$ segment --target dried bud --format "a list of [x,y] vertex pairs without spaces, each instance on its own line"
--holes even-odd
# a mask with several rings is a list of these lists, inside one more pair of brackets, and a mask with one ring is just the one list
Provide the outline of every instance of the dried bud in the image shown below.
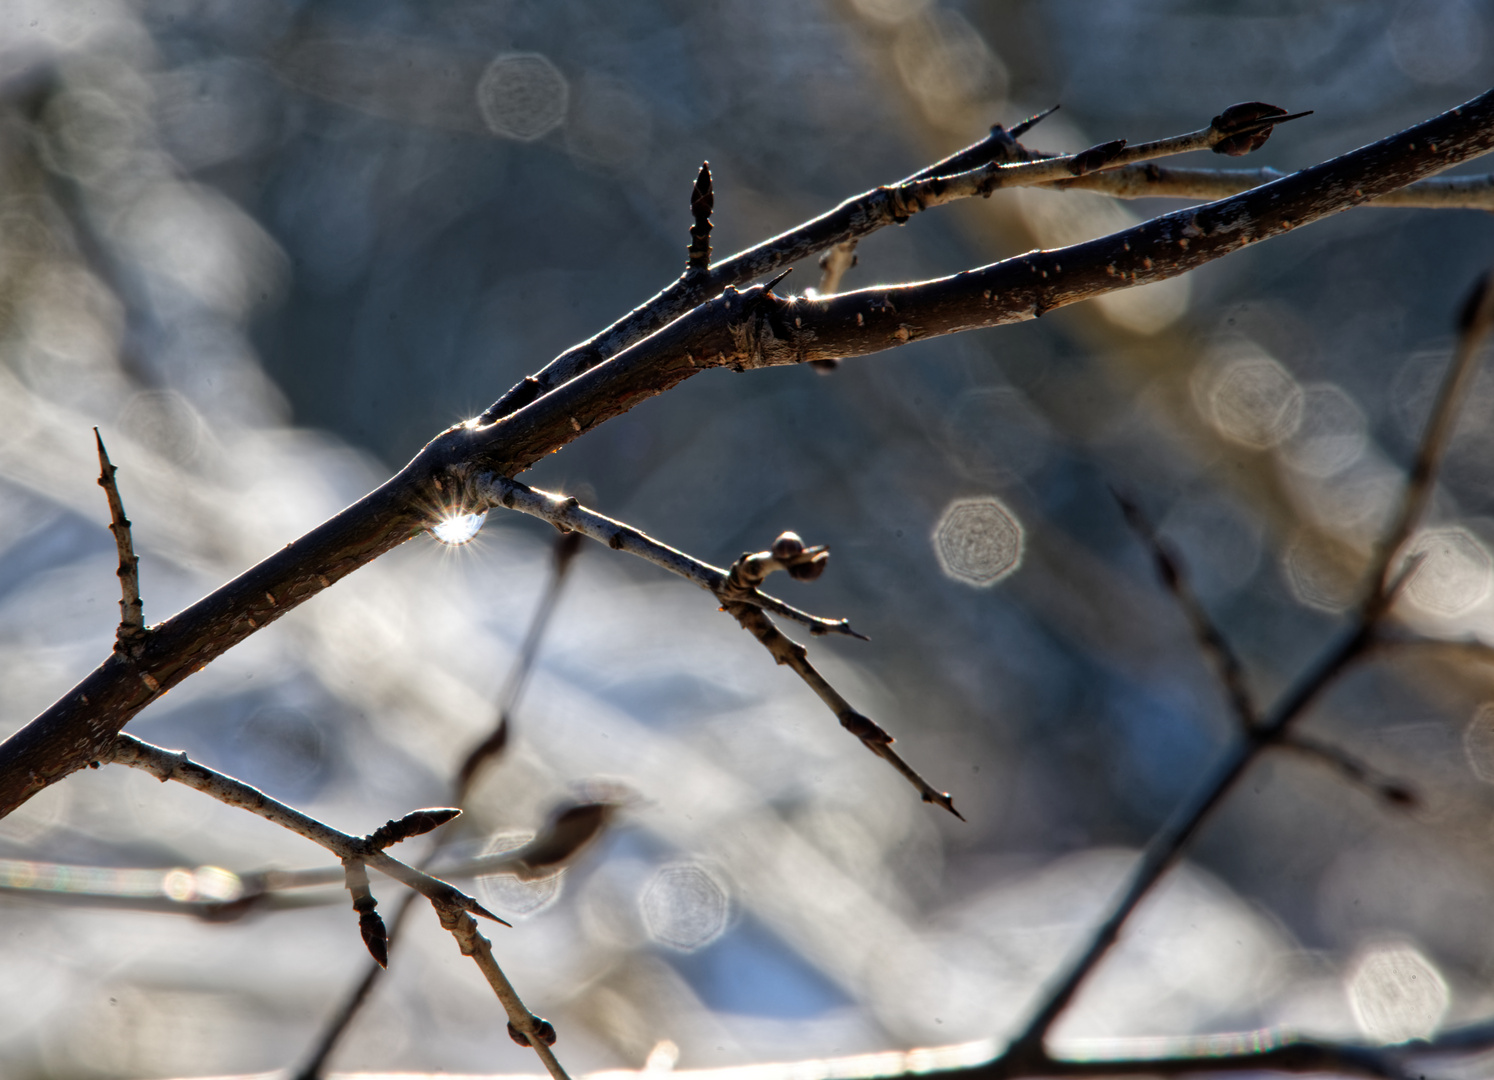
[[800,536],[792,531],[785,531],[776,538],[771,547],[771,552],[774,558],[782,562],[786,562],[802,554],[805,546]]
[[[531,1015],[530,1019],[538,1038],[548,1046],[554,1046],[558,1037],[553,1025],[548,1021],[540,1017]],[[530,1044],[524,1034],[510,1021],[507,1026],[508,1033],[513,1041],[522,1047],[528,1048]]]
[[391,819],[367,838],[370,845],[381,850],[392,845],[433,830],[460,815],[461,811],[456,808],[426,808],[414,811],[398,819]]
[[801,581],[812,581],[821,576],[827,566],[829,555],[829,551],[821,551],[805,561],[792,564],[788,567],[788,572],[793,579]]
[[360,913],[359,924],[364,943],[373,959],[383,968],[388,968],[388,934],[382,918],[371,908]]
[[1262,102],[1246,102],[1233,105],[1211,120],[1211,127],[1224,137],[1212,147],[1214,153],[1230,156],[1242,156],[1260,148],[1268,139],[1276,124],[1309,115],[1310,111],[1289,115],[1284,109]]
[[840,718],[841,724],[853,735],[867,742],[876,743],[885,745],[890,744],[894,741],[888,733],[868,717],[854,711]]

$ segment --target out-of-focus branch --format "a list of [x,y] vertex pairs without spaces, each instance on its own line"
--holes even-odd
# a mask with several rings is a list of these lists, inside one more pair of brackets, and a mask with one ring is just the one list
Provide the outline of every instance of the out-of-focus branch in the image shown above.
[[1114,493],[1127,523],[1147,546],[1160,579],[1179,605],[1201,650],[1216,668],[1228,701],[1242,729],[1249,732],[1258,722],[1258,710],[1246,684],[1244,668],[1230,643],[1209,615],[1191,586],[1181,560],[1159,536],[1138,505],[1118,492]]
[[1409,784],[1380,772],[1341,748],[1298,733],[1281,741],[1282,748],[1325,766],[1350,783],[1363,789],[1393,808],[1409,811],[1420,805],[1421,799]]
[[1494,324],[1494,276],[1484,275],[1462,308],[1458,346],[1419,446],[1397,516],[1383,538],[1369,578],[1369,587],[1352,626],[1295,682],[1266,718],[1239,738],[1205,785],[1150,841],[1120,898],[1082,951],[1050,989],[1010,1051],[1020,1059],[1046,1057],[1045,1036],[1116,941],[1127,920],[1246,771],[1263,752],[1287,739],[1293,725],[1339,675],[1374,646],[1380,623],[1419,564],[1414,558],[1397,570],[1395,558],[1420,517],[1472,376],[1474,359]]
[[821,699],[850,733],[860,739],[866,748],[889,763],[910,782],[923,800],[941,807],[961,820],[965,820],[954,805],[951,795],[932,786],[892,748],[893,737],[871,719],[858,712],[810,663],[805,648],[779,631],[762,609],[745,603],[726,602],[726,610],[765,647],[778,663],[790,667]]
[[[451,797],[458,808],[464,808],[474,783],[484,768],[498,759],[507,747],[512,727],[512,714],[528,682],[563,587],[580,548],[580,534],[566,532],[555,543],[550,579],[532,617],[522,645],[499,696],[493,729],[469,751],[458,770]],[[323,1026],[306,1059],[295,1073],[295,1080],[316,1080],[381,978],[388,963],[376,963],[368,967],[342,1003]],[[385,938],[386,947],[392,948],[406,923],[415,894],[407,894],[395,911]],[[595,830],[585,837],[566,837],[569,842],[551,862],[570,856],[600,828],[602,819],[598,818]],[[493,869],[478,869],[481,859],[469,860],[463,876],[497,872]],[[427,869],[440,857],[442,845],[438,844],[424,863]],[[511,863],[523,861],[523,852],[505,853]],[[535,842],[544,842],[548,836],[543,832]]]
[[[588,430],[709,367],[753,368],[881,352],[925,337],[1015,322],[1116,290],[1174,277],[1244,247],[1360,204],[1494,148],[1494,95],[1492,91],[1420,125],[1235,197],[1169,214],[1116,234],[1065,249],[1037,252],[936,281],[846,293],[812,302],[786,300],[761,287],[726,291],[663,329],[493,423],[468,422],[440,434],[388,483],[208,596],[153,628],[138,657],[111,656],[63,697],[0,746],[0,815],[8,813],[38,791],[103,756],[128,720],[166,691],[245,638],[352,571],[423,531],[445,514],[481,500],[469,487],[486,474],[516,475]],[[829,228],[806,231],[799,257],[847,237]],[[766,263],[777,264],[783,251],[772,241],[756,250]]]

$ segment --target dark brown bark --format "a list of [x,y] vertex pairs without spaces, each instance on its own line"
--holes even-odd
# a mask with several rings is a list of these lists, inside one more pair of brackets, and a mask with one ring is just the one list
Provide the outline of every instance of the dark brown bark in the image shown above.
[[[1176,276],[1243,247],[1346,209],[1494,148],[1494,90],[1411,129],[1241,195],[1160,217],[1129,230],[1065,249],[1037,252],[935,281],[848,293],[813,302],[780,298],[763,288],[730,289],[611,358],[505,416],[517,399],[513,390],[485,414],[503,416],[496,423],[463,425],[442,433],[385,485],[218,590],[151,630],[137,659],[114,654],[58,702],[0,746],[0,817],[43,788],[104,755],[113,737],[139,710],[259,628],[419,532],[459,498],[461,481],[487,469],[514,475],[594,427],[708,367],[754,368],[873,353],[932,336],[1019,321],[1107,292]],[[842,230],[823,235],[817,226],[769,241],[774,266],[810,255],[845,238]],[[664,316],[639,310],[626,325],[636,328]],[[627,336],[619,323],[608,340]]]

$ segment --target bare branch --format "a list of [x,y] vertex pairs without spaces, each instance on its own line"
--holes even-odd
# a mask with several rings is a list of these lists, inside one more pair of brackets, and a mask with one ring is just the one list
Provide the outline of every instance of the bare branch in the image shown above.
[[507,1013],[510,1036],[519,1044],[531,1047],[540,1058],[553,1080],[569,1080],[551,1049],[556,1040],[556,1032],[549,1022],[531,1013],[522,1001],[492,955],[490,942],[481,934],[475,921],[465,912],[447,909],[441,911],[441,923],[457,940],[463,953],[474,959]]
[[[511,388],[479,418],[479,423],[490,423],[508,415],[565,382],[634,344],[730,285],[741,285],[840,243],[857,239],[893,221],[889,218],[873,223],[866,218],[866,204],[877,203],[886,188],[878,188],[845,202],[828,213],[718,263],[704,274],[687,270],[684,275],[611,326],[553,359],[545,368]],[[1029,156],[1002,127],[997,124],[985,138],[905,179],[904,184],[936,176],[962,172],[993,161],[1021,161]]]
[[1161,581],[1178,603],[1202,652],[1216,668],[1228,701],[1242,729],[1248,731],[1255,727],[1259,718],[1258,710],[1246,684],[1243,666],[1226,638],[1213,621],[1193,590],[1181,560],[1156,533],[1154,528],[1136,503],[1112,489],[1127,523],[1148,548]]
[[1494,327],[1494,274],[1486,273],[1476,284],[1464,304],[1459,325],[1459,336],[1453,360],[1444,379],[1410,473],[1402,505],[1396,520],[1381,542],[1373,575],[1378,588],[1367,602],[1388,603],[1395,557],[1412,533],[1430,499],[1436,473],[1456,425],[1458,410],[1472,382],[1481,345]]
[[[512,715],[526,687],[542,641],[558,603],[563,586],[580,548],[580,533],[565,532],[556,540],[549,583],[532,617],[522,645],[499,696],[494,729],[466,755],[453,783],[453,801],[464,806],[481,770],[502,754],[509,740]],[[314,1080],[322,1075],[325,1065],[381,977],[386,964],[371,965],[335,1014],[327,1021],[310,1054],[296,1074],[296,1080]],[[543,829],[536,839],[516,852],[503,853],[511,861],[501,869],[530,866],[523,859],[528,848],[537,866],[543,859],[531,849],[554,836]],[[390,948],[398,939],[414,898],[413,892],[404,897],[394,916],[385,940]],[[598,817],[589,835],[576,839],[566,853],[549,859],[551,865],[574,853],[601,830],[605,817]],[[468,861],[463,877],[494,872],[501,868],[473,869],[472,864],[481,862],[481,857]],[[425,863],[427,868],[436,860],[442,847],[438,844]]]
[[[1080,177],[1055,181],[1045,186],[1057,189],[1084,189],[1124,199],[1155,198],[1222,199],[1283,178],[1288,174],[1268,166],[1252,170],[1215,170],[1139,164],[1107,169]],[[1385,208],[1464,209],[1494,210],[1494,174],[1472,177],[1435,177],[1424,179],[1366,202],[1365,206]]]
[[139,589],[138,558],[133,551],[130,520],[126,517],[115,476],[117,469],[108,458],[99,430],[94,427],[100,468],[99,484],[105,491],[111,515],[110,531],[114,535],[119,555],[119,567],[117,573],[121,583],[122,597],[120,602],[121,620],[116,633],[116,651],[124,655],[133,655],[149,633],[143,620],[143,604]]
[[1114,943],[1131,914],[1175,861],[1189,841],[1260,754],[1287,738],[1290,728],[1339,675],[1373,646],[1381,619],[1419,565],[1419,559],[1409,559],[1398,574],[1390,575],[1391,560],[1419,517],[1456,417],[1456,410],[1470,377],[1472,353],[1494,319],[1494,288],[1487,277],[1481,281],[1464,309],[1458,350],[1418,451],[1417,464],[1408,478],[1402,510],[1383,540],[1376,570],[1354,623],[1292,686],[1267,717],[1240,738],[1200,792],[1151,838],[1120,898],[1075,961],[1055,983],[1012,1048],[1018,1056],[1044,1056],[1046,1034]]
[[250,785],[190,760],[185,753],[174,753],[121,732],[114,753],[102,759],[146,771],[162,781],[173,780],[226,803],[247,810],[303,836],[342,859],[360,860],[411,888],[441,907],[470,912],[507,926],[474,899],[451,886],[387,855],[362,838],[345,833],[270,797]]
[[[708,367],[749,368],[879,352],[928,336],[1019,321],[1111,291],[1179,275],[1254,242],[1279,235],[1424,178],[1494,147],[1493,90],[1447,113],[1350,153],[1226,200],[1166,215],[1123,232],[1065,249],[1031,254],[937,281],[843,294],[813,302],[788,302],[759,287],[724,292],[662,330],[494,423],[461,424],[436,437],[391,481],[221,588],[154,628],[137,659],[113,655],[51,707],[0,745],[0,816],[9,812],[36,792],[105,755],[116,733],[143,707],[234,645],[349,573],[422,531],[459,501],[472,497],[467,486],[484,473],[516,474],[595,426]],[[847,238],[843,232],[816,226],[785,247],[768,242],[747,262],[780,264]],[[995,157],[1005,140],[993,138],[982,150]]]
[[1403,810],[1416,809],[1421,803],[1420,797],[1409,784],[1389,776],[1373,768],[1341,748],[1301,734],[1293,734],[1282,741],[1281,746],[1327,767],[1352,784],[1363,788],[1392,807]]
[[[635,528],[582,507],[576,499],[531,488],[500,474],[482,474],[473,485],[473,497],[484,506],[500,506],[543,519],[560,528],[576,532],[621,551],[640,557],[717,595],[730,588],[728,572],[654,540]],[[806,626],[815,634],[840,634],[863,639],[850,625],[847,619],[831,620],[809,614],[753,589],[749,592],[731,593],[733,599],[756,606]]]
[[733,601],[725,604],[727,611],[763,644],[778,663],[788,666],[821,698],[848,731],[860,739],[867,749],[887,761],[912,784],[923,800],[940,806],[961,820],[966,820],[954,806],[951,796],[934,788],[892,748],[893,737],[873,721],[854,709],[809,662],[805,648],[780,632],[760,607]]
[[570,568],[580,550],[580,533],[564,532],[555,542],[551,575],[545,592],[532,618],[514,665],[500,694],[494,727],[488,736],[473,747],[459,768],[452,797],[458,805],[464,804],[471,788],[482,768],[503,752],[510,736],[512,714],[525,688],[537,657],[539,648],[554,612]]

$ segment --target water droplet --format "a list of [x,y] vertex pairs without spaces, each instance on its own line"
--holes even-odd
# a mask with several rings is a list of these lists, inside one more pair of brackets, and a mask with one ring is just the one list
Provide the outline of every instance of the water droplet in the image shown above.
[[452,514],[442,519],[429,530],[438,541],[448,545],[458,545],[467,543],[475,537],[485,521],[486,512],[474,514]]
[[935,528],[932,538],[941,569],[949,577],[975,587],[986,587],[996,583],[1016,570],[1022,560],[1024,535],[1022,526],[1008,508],[996,498],[988,496],[953,501],[946,509]]
[[1397,1043],[1431,1036],[1437,1029],[1449,1005],[1449,989],[1437,969],[1414,947],[1404,944],[1378,946],[1365,951],[1347,978],[1347,991],[1356,1021],[1367,1036],[1388,1043]]
[[712,942],[725,930],[730,902],[726,891],[713,877],[700,867],[691,865],[673,865],[660,869],[645,889],[640,900],[641,915],[650,935],[660,943],[684,952],[692,952]]

